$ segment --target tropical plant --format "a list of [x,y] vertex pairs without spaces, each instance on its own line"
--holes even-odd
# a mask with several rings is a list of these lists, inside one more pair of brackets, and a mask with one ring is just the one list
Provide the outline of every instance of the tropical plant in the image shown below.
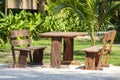
[[107,23],[111,24],[110,23],[109,21],[111,17],[112,13],[113,12],[117,9],[119,8],[120,4],[120,2],[119,1],[105,0],[73,0],[75,1],[71,0],[65,0],[60,4],[59,4],[55,7],[54,12],[57,12],[65,8],[71,8],[77,13],[78,13],[79,18],[83,21],[84,25],[84,26],[90,35],[91,37],[91,45],[95,45],[95,41],[96,41],[95,37],[96,35],[96,31],[97,31],[104,28],[106,24],[109,24]]
[[[57,15],[53,14],[53,7],[57,6],[58,3],[63,2],[63,0],[57,0],[59,1],[55,0],[47,0],[47,4],[45,6],[46,12],[47,10],[47,15],[45,21],[43,30],[44,29],[47,31],[85,31],[85,30],[82,25],[83,25],[81,20],[79,18],[75,12],[74,14],[74,12],[71,8],[67,8],[60,11],[60,13],[55,14]],[[79,27],[80,26],[82,27]]]
[[115,25],[115,29],[117,32],[115,41],[116,43],[120,43],[120,9],[119,9],[115,12],[115,16],[111,19],[111,22]]
[[40,32],[39,30],[41,30],[42,33],[42,30],[40,25],[44,22],[44,20],[42,17],[42,14],[40,13],[33,13],[33,14],[29,12],[27,12],[23,10],[23,11],[20,12],[15,14],[15,16],[11,10],[7,16],[6,17],[4,13],[0,12],[1,15],[0,20],[0,34],[3,34],[1,35],[0,36],[0,45],[2,45],[8,42],[9,42],[9,31],[12,30],[16,30],[14,29],[18,30],[25,29],[29,29],[31,32],[32,33],[31,38],[33,37],[35,38],[39,31]]
[[5,0],[0,0],[0,11],[4,12],[5,6]]

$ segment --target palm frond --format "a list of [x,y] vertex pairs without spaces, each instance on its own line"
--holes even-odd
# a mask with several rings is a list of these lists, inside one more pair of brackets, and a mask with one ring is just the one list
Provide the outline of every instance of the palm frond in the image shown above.
[[81,12],[83,11],[81,11],[77,8],[74,6],[70,4],[63,3],[59,5],[54,8],[53,12],[56,13],[63,9],[69,7],[67,8],[72,8],[79,16],[80,18],[86,20],[86,18],[84,14]]
[[105,15],[103,17],[101,21],[102,21],[106,20],[104,19],[111,15],[113,15],[113,12],[118,9],[120,8],[120,2],[115,3],[117,2],[113,3],[112,3],[111,7],[107,10]]

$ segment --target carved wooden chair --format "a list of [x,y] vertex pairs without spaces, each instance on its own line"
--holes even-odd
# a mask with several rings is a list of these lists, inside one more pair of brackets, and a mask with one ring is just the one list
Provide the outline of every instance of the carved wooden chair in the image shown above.
[[[102,46],[98,47],[100,46],[92,46],[88,48],[82,50],[86,53],[85,62],[85,69],[89,70],[93,70],[97,69],[97,70],[101,69],[101,66],[108,66],[108,62],[109,56],[112,50],[112,45],[114,41],[116,33],[116,31],[115,30],[111,30],[111,31],[106,32],[103,37],[102,42]],[[106,56],[104,63],[101,61],[103,61],[102,58],[103,55],[107,55]]]
[[[40,46],[34,46],[32,47],[30,46],[31,42],[30,35],[30,31],[28,30],[13,30],[11,31],[10,32],[10,40],[12,53],[13,61],[13,67],[26,67],[27,65],[27,56],[29,53],[30,62],[32,62],[36,64],[42,64],[43,56],[43,52],[46,47]],[[18,63],[17,65],[16,58],[16,51],[19,51],[19,56]],[[33,57],[32,59],[32,54],[31,53],[33,50]]]

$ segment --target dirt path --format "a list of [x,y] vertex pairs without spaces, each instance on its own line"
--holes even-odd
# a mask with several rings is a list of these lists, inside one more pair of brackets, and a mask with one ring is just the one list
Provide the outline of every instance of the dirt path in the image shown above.
[[[103,71],[98,71],[80,70],[78,67],[80,66],[69,66],[68,68],[60,69],[47,68],[35,67],[29,67],[24,69],[22,68],[9,68],[1,67],[0,70],[0,80],[120,80],[120,67],[115,66],[111,66],[108,68],[103,68]],[[0,65],[0,66],[4,66],[2,65]]]

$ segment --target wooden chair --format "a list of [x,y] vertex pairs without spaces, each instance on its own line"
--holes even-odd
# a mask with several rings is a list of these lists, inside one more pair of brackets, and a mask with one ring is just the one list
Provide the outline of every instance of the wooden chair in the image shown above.
[[[116,31],[115,30],[111,30],[111,31],[106,32],[103,37],[102,42],[102,46],[98,47],[100,46],[92,46],[88,48],[82,50],[86,53],[85,62],[85,69],[90,70],[95,70],[95,69],[99,70],[101,66],[101,65],[106,66],[108,66],[108,59],[110,54],[112,50],[112,45],[114,41],[116,33]],[[106,55],[105,61],[106,62],[102,63],[102,56],[105,55]]]
[[[43,50],[47,47],[37,46],[30,47],[32,46],[30,46],[31,42],[30,35],[30,31],[28,30],[14,30],[10,31],[10,40],[12,53],[13,59],[13,67],[22,67],[22,68],[27,66],[27,56],[29,53],[30,61],[31,62],[37,64],[42,64],[43,56]],[[18,65],[16,62],[16,53],[14,52],[19,51],[20,55],[19,53]],[[31,51],[33,51],[33,58],[32,60],[32,56]]]

